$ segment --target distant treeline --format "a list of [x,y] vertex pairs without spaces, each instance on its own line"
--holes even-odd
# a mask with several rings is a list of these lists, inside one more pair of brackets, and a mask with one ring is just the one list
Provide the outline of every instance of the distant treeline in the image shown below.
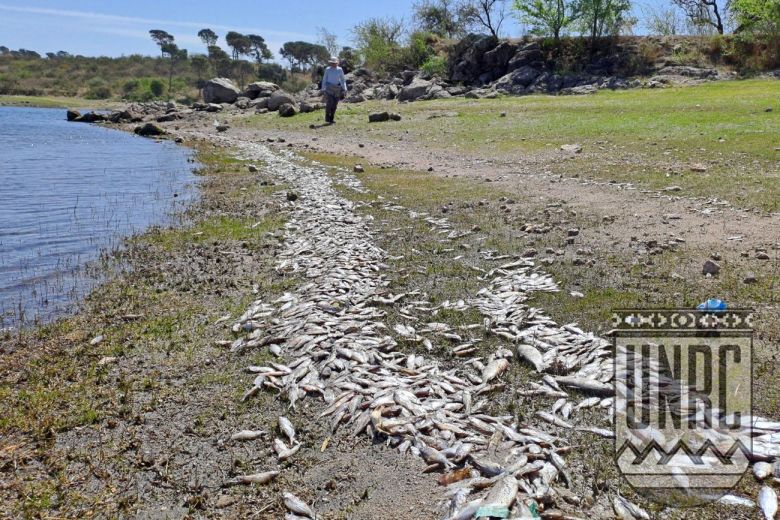
[[[273,61],[275,56],[262,36],[231,31],[224,35],[225,51],[216,32],[206,27],[197,33],[206,52],[190,54],[176,44],[175,36],[161,29],[150,30],[150,36],[160,48],[160,57],[131,56],[116,58],[73,56],[65,51],[47,53],[45,57],[34,51],[0,46],[0,94],[54,95],[147,100],[162,98],[196,99],[205,81],[213,76],[230,77],[241,86],[258,79],[279,83],[288,91],[298,91],[313,81],[330,56],[338,56],[346,72],[361,66],[380,74],[394,74],[406,69],[421,69],[430,74],[446,75],[448,50],[468,33],[486,33],[496,37],[522,36],[542,38],[547,47],[558,48],[561,60],[588,60],[588,51],[611,39],[632,35],[636,30],[656,36],[694,35],[698,44],[678,59],[692,62],[707,59],[716,64],[720,60],[741,70],[761,70],[780,67],[780,0],[670,0],[666,6],[636,10],[631,0],[421,0],[414,5],[408,19],[373,18],[356,23],[351,32],[352,46],[342,46],[334,34],[323,28],[317,28],[317,42],[293,41],[284,43],[277,54],[287,67]],[[507,35],[505,21],[512,15],[523,22],[523,35]],[[642,52],[651,60],[655,51],[650,43]]]

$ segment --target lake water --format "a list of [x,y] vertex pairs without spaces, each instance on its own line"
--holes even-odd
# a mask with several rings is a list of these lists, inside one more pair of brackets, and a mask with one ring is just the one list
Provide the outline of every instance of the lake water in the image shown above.
[[123,237],[142,231],[154,224],[171,224],[177,208],[191,200],[196,190],[190,151],[169,142],[158,143],[122,132],[81,123],[66,123],[64,110],[0,107],[0,329],[48,319],[73,310],[77,302],[96,282],[88,267],[102,252],[120,245]]

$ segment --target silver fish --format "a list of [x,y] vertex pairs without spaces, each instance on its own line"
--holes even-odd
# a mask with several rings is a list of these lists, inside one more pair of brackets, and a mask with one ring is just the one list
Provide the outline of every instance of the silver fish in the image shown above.
[[758,496],[758,503],[760,508],[763,513],[766,520],[774,520],[778,510],[778,501],[777,494],[774,489],[764,484],[761,489]]
[[264,431],[254,430],[242,430],[232,435],[230,439],[233,441],[245,441],[254,440],[262,437],[268,434]]
[[293,513],[307,517],[314,520],[316,517],[314,511],[304,502],[299,498],[293,494],[285,491],[283,495],[285,506]]
[[236,477],[233,481],[234,483],[245,484],[264,484],[269,482],[278,476],[279,471],[271,471],[267,472],[255,474]]

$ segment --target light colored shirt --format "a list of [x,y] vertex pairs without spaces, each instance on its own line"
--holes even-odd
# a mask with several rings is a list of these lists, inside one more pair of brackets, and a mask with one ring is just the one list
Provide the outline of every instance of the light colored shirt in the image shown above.
[[346,92],[347,88],[345,76],[342,68],[338,67],[334,68],[328,66],[325,70],[322,83],[322,91],[327,90],[328,86],[333,86],[340,85],[344,92]]

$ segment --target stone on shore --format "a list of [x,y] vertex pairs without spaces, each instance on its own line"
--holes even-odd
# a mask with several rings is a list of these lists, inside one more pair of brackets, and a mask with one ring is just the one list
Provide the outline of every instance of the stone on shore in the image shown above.
[[234,103],[237,99],[241,91],[238,88],[232,81],[226,78],[215,78],[207,82],[203,90],[203,96],[204,100],[207,104],[214,103]]
[[279,115],[282,117],[291,117],[295,116],[298,112],[294,104],[290,103],[286,103],[281,105],[278,109]]
[[374,112],[369,114],[368,118],[370,123],[381,122],[385,122],[390,120],[390,115],[386,110],[381,112]]
[[296,102],[295,98],[290,94],[282,90],[278,90],[273,93],[268,99],[267,107],[269,111],[274,111],[278,110],[281,106],[287,104],[294,105]]
[[146,123],[145,125],[136,127],[134,131],[135,134],[145,137],[166,135],[165,130],[158,126],[152,123]]
[[74,121],[81,117],[81,113],[79,111],[73,110],[67,110],[66,117],[67,117],[67,121]]

